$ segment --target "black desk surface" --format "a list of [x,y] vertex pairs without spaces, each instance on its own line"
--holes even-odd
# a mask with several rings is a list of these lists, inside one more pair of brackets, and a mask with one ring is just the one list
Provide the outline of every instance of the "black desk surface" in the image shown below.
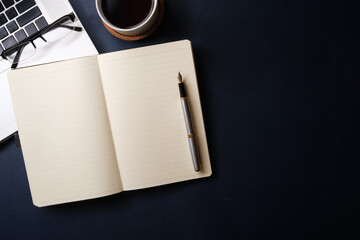
[[126,42],[115,38],[106,31],[96,14],[94,0],[73,0],[72,4],[100,53],[184,39],[192,40],[213,172],[213,177],[148,189],[122,193],[108,197],[38,209],[32,204],[21,151],[15,144],[13,138],[0,146],[0,239],[230,239],[261,239],[278,238],[291,239],[359,237],[359,221],[354,210],[358,210],[360,143],[359,137],[360,77],[360,33],[359,8],[354,4],[358,1],[322,1],[306,0],[300,1],[260,0],[218,1],[166,0],[165,17],[159,29],[149,38],[135,42]]

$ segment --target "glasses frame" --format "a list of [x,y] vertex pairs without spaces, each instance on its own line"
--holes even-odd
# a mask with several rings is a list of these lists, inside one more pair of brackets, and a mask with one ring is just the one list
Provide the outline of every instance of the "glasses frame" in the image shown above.
[[82,27],[73,26],[75,27],[64,25],[61,24],[69,19],[70,19],[73,23],[75,19],[75,15],[72,11],[71,13],[67,14],[40,30],[36,33],[32,35],[29,36],[11,47],[5,50],[1,53],[1,57],[6,60],[8,60],[6,56],[10,53],[16,53],[15,57],[13,63],[12,61],[11,69],[15,69],[18,65],[18,61],[24,48],[28,44],[32,44],[35,49],[36,49],[36,44],[35,46],[34,42],[36,39],[41,38],[44,42],[48,42],[47,41],[43,36],[44,33],[48,32],[48,30],[53,28],[55,29],[58,27],[70,28],[75,31],[79,32],[82,31]]

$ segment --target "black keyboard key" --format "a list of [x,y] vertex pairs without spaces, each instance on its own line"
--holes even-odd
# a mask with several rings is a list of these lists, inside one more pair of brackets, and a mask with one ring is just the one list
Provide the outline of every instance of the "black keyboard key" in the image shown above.
[[35,26],[34,23],[31,23],[25,27],[25,30],[28,36],[30,36],[34,34],[38,31]]
[[1,27],[0,30],[0,39],[2,39],[6,37],[7,35],[8,37],[8,33],[4,27]]
[[17,16],[18,16],[18,14],[14,7],[11,8],[5,12],[7,17],[8,17],[9,20],[11,20]]
[[5,49],[7,49],[12,46],[16,44],[17,42],[13,36],[9,36],[8,38],[3,41],[2,42],[3,45]]
[[16,7],[20,14],[21,13],[22,13],[30,8],[35,5],[35,1],[33,0],[24,0],[19,3],[15,5],[17,6]]
[[16,21],[12,21],[6,25],[6,27],[10,33],[12,33],[18,29],[18,27],[16,23],[14,22]]
[[0,46],[0,55],[2,53],[4,49],[3,49],[1,45]]
[[0,1],[0,11],[1,13],[4,9],[4,8],[1,3]]
[[5,7],[8,8],[14,4],[14,1],[12,0],[4,0],[2,1]]
[[41,12],[39,8],[37,7],[35,7],[33,8],[27,12],[20,16],[16,19],[20,27],[24,26],[25,25],[34,19],[41,15]]
[[48,26],[48,24],[44,17],[40,17],[42,18],[37,19],[35,22],[36,25],[39,30],[41,30],[47,26]]
[[27,36],[24,30],[21,29],[14,34],[14,35],[16,38],[18,42],[19,42],[25,39],[26,37],[27,39]]
[[0,14],[0,26],[4,25],[8,20],[7,19],[5,15],[4,14]]

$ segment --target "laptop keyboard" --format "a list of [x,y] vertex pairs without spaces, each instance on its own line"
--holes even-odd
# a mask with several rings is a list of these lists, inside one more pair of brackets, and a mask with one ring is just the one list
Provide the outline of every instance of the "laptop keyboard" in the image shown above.
[[27,37],[32,35],[47,26],[48,24],[45,19],[42,15],[41,11],[34,0],[0,0],[0,55],[3,50],[8,48],[12,46],[21,41]]

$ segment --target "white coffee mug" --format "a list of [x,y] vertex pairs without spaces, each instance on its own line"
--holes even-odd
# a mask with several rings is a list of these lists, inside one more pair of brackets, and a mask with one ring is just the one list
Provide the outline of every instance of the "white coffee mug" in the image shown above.
[[157,19],[159,14],[159,1],[157,0],[152,0],[152,7],[149,13],[146,18],[139,23],[132,27],[126,28],[121,28],[115,25],[109,21],[105,15],[103,10],[102,3],[105,0],[96,0],[96,8],[99,15],[105,25],[106,25],[118,33],[122,35],[133,37],[131,36],[138,36],[150,30],[156,22]]

